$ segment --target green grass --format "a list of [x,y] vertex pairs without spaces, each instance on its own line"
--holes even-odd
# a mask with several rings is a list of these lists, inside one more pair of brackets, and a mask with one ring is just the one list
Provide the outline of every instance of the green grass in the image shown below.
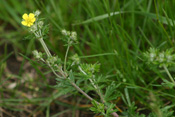
[[[175,34],[174,30],[175,18],[175,1],[147,0],[58,0],[48,0],[44,1],[32,0],[25,1],[15,0],[0,0],[0,84],[0,107],[9,113],[18,113],[23,112],[33,116],[38,112],[41,111],[40,115],[48,116],[52,115],[55,116],[60,114],[51,106],[61,106],[66,109],[62,113],[72,112],[74,117],[77,109],[78,110],[88,111],[88,108],[79,109],[79,107],[63,104],[56,99],[63,96],[66,92],[60,89],[57,89],[52,86],[56,84],[55,77],[48,71],[46,66],[33,60],[32,51],[35,49],[43,51],[41,45],[34,39],[25,39],[29,32],[21,24],[22,14],[32,12],[38,9],[42,12],[41,16],[49,25],[49,32],[48,36],[45,40],[51,52],[56,54],[63,59],[66,49],[62,40],[61,39],[61,29],[72,30],[76,31],[78,35],[79,43],[71,49],[69,55],[76,53],[78,54],[83,62],[92,63],[98,62],[101,63],[101,67],[100,74],[103,74],[104,78],[108,78],[113,81],[118,85],[121,85],[115,90],[121,93],[121,97],[115,103],[122,111],[123,113],[119,112],[120,115],[128,115],[133,116],[137,113],[148,115],[152,112],[157,114],[159,108],[171,106],[169,110],[175,110],[174,89],[167,88],[162,85],[162,79],[170,80],[164,69],[149,66],[143,59],[143,52],[147,51],[150,47],[158,48],[163,51],[170,48],[174,48],[175,44],[174,42]],[[68,99],[73,98],[72,100],[77,101],[77,96],[82,97],[80,94],[74,93],[74,95],[68,95]],[[174,77],[175,65],[168,68],[172,76]],[[7,88],[12,83],[16,83],[16,87],[12,89]],[[30,112],[23,108],[29,105],[31,105]],[[133,110],[133,103],[137,106],[137,110]],[[153,109],[152,107],[152,103],[156,105]],[[9,71],[16,68],[15,72]],[[123,77],[120,77],[119,70]],[[10,63],[8,62],[16,64],[14,65],[8,64]],[[111,84],[107,82],[104,84]]]

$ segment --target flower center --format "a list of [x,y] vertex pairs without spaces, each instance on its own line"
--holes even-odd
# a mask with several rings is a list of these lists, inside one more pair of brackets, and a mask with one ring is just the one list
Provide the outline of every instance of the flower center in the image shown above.
[[33,23],[31,18],[27,18],[26,21],[28,23]]

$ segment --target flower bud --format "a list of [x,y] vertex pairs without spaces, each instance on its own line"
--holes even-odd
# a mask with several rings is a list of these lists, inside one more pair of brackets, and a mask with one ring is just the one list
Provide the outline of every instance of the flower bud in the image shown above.
[[71,32],[70,38],[75,41],[77,40],[77,33],[75,32]]
[[34,13],[37,18],[39,16],[41,12],[38,10],[36,11],[34,12],[36,13]]
[[80,59],[78,55],[79,54],[76,54],[72,56],[71,59],[72,59],[74,64],[80,64]]
[[35,50],[32,52],[35,58],[37,59],[41,59],[42,57],[42,53],[37,51],[38,50]]
[[49,63],[52,65],[56,64],[56,63],[58,59],[58,57],[54,56],[52,56],[48,58],[47,61]]
[[171,55],[169,55],[166,57],[167,61],[167,62],[171,62],[173,58]]
[[163,62],[164,60],[164,53],[160,53],[158,59],[159,62]]
[[64,28],[61,32],[62,34],[66,36],[67,34],[67,32]]
[[38,23],[38,27],[41,29],[43,26],[44,22],[43,21],[39,21]]

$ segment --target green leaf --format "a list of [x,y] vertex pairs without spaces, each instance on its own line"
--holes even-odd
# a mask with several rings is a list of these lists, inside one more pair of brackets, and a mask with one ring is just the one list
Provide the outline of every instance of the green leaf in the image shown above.
[[120,95],[120,93],[115,91],[117,91],[117,85],[114,84],[114,82],[112,82],[111,85],[109,85],[106,89],[106,91],[104,97],[105,101],[108,102],[112,100],[117,99],[117,97],[121,96]]
[[98,114],[98,113],[102,113],[100,114],[105,115],[105,107],[103,103],[98,103],[94,100],[91,101],[91,102],[93,105],[94,106],[90,108],[90,110]]
[[[110,17],[113,16],[122,14],[127,13],[133,13],[145,16],[146,17],[148,17],[155,20],[158,20],[163,23],[167,25],[170,24],[168,25],[174,26],[175,21],[169,18],[162,16],[152,13],[145,12],[139,11],[115,11],[117,12],[112,12],[108,14],[109,13],[105,14],[91,18],[82,22],[73,24],[73,25],[77,25],[91,23],[95,21],[99,21]],[[168,22],[169,20],[169,24]]]

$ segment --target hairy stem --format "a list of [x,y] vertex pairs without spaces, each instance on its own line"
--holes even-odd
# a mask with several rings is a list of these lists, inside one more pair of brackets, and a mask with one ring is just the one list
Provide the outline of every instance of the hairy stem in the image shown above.
[[52,56],[45,43],[42,37],[39,39],[39,40],[45,51],[48,57],[51,57]]

